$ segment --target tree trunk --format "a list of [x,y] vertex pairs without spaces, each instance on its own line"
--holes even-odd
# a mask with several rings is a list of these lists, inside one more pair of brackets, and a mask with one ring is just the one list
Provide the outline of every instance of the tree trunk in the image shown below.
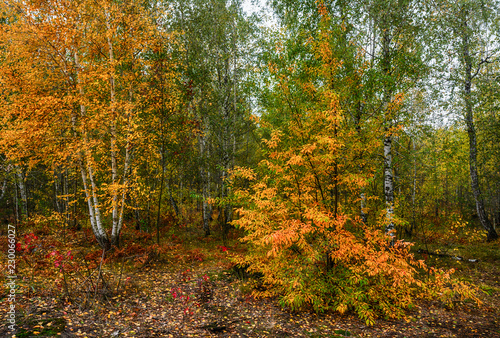
[[471,183],[471,187],[475,201],[478,216],[481,224],[487,232],[487,241],[497,240],[498,236],[485,211],[484,202],[481,192],[479,182],[477,164],[477,143],[473,112],[473,108],[471,94],[471,90],[473,77],[472,72],[472,58],[469,51],[470,45],[467,18],[467,10],[462,9],[462,36],[463,58],[465,69],[464,89],[465,119],[469,141],[469,163]]
[[410,230],[410,236],[412,236],[413,232],[416,228],[416,204],[415,206],[416,198],[416,186],[417,174],[416,155],[416,151],[415,140],[412,140],[413,148],[413,157],[414,155],[413,162],[413,177],[412,198],[412,224]]
[[[112,68],[109,76],[111,116],[110,139],[110,155],[111,159],[112,189],[111,193],[112,197],[112,224],[111,245],[119,246],[119,235],[122,217],[118,215],[119,211],[118,194],[118,182],[117,155],[117,135],[116,126],[117,114],[115,106],[115,79]],[[106,20],[108,52],[109,62],[114,68],[114,52],[111,37],[111,33],[110,16],[107,10],[105,14]]]
[[[89,210],[89,215],[92,228],[97,241],[103,250],[108,250],[110,247],[110,243],[107,235],[104,229],[102,222],[99,203],[97,195],[97,189],[93,174],[90,150],[87,132],[84,125],[82,132],[83,146],[79,153],[79,165],[85,194]],[[75,51],[75,65],[77,81],[77,85],[79,89],[79,93],[82,99],[84,96],[84,91],[82,83],[81,85],[80,73],[81,65],[80,65],[77,51]],[[77,136],[76,116],[72,116],[73,133]],[[80,114],[83,119],[86,114],[86,106],[80,103]],[[87,181],[87,175],[90,182],[90,186]]]
[[14,191],[15,189],[14,198],[14,204],[13,202],[14,208],[15,217],[16,223],[16,228],[19,222],[19,214],[18,195],[18,185],[16,182],[16,180],[14,180]]
[[59,185],[60,177],[59,178],[60,175],[54,169],[54,174],[53,176],[54,182],[53,186],[54,190],[54,208],[57,213],[61,214],[62,212],[62,207],[59,201],[58,193],[60,189]]
[[161,175],[160,188],[158,200],[157,220],[156,221],[156,230],[157,244],[160,244],[160,229],[159,231],[160,226],[161,206],[163,190],[165,177],[165,173],[164,144],[162,144],[161,155]]
[[[132,156],[131,155],[130,134],[131,122],[131,118],[132,112],[128,110],[127,115],[127,134],[125,146],[125,155],[123,172],[122,181],[123,182],[121,198],[120,203],[120,210],[119,210],[117,223],[113,222],[112,232],[111,239],[111,244],[114,245],[119,246],[119,238],[123,222],[124,213],[126,198],[128,181],[129,179],[128,173]],[[130,89],[129,96],[130,102],[132,102],[132,92]],[[117,190],[115,194],[118,194]],[[118,204],[115,206],[118,207]]]
[[206,135],[201,135],[199,139],[200,151],[200,155],[203,162],[200,169],[200,173],[202,184],[202,208],[203,228],[206,237],[210,235],[210,211],[208,203],[209,193],[209,187],[210,183],[208,170],[207,165],[208,156],[205,156],[206,148]]
[[386,221],[387,223],[385,229],[386,233],[390,233],[393,241],[395,236],[393,229],[394,230],[393,216],[394,212],[394,188],[393,184],[392,163],[392,136],[388,135],[384,140],[384,190],[386,205]]
[[27,197],[25,181],[25,177],[22,172],[22,169],[18,166],[16,166],[16,174],[18,179],[18,183],[21,199],[21,220],[25,221],[28,217],[27,201]]
[[[389,106],[391,98],[391,89],[389,88],[389,84],[385,83],[384,86],[384,102],[383,102],[385,130],[384,149],[384,191],[386,206],[386,223],[385,232],[391,236],[393,244],[395,238],[393,217],[394,215],[394,187],[393,178],[392,155],[392,136],[391,131],[392,123],[392,119],[389,115]],[[382,43],[382,69],[384,76],[390,76],[390,44],[391,38],[388,29],[383,32]]]
[[180,212],[176,202],[173,196],[170,184],[170,177],[169,180],[167,182],[167,188],[169,196],[170,203],[177,217],[180,217]]
[[[368,219],[368,215],[366,212],[367,202],[365,190],[365,187],[362,187],[360,191],[360,217],[363,223],[367,225]],[[358,137],[362,138],[361,137],[361,119],[364,111],[364,107],[363,103],[359,102],[356,116],[355,121],[355,126]],[[363,171],[363,167],[360,165],[358,169],[359,169],[359,174],[361,175]]]
[[[219,90],[222,95],[221,110],[223,128],[222,143],[222,172],[221,195],[224,205],[224,206],[221,210],[224,214],[222,218],[222,236],[224,244],[226,245],[227,237],[232,216],[232,207],[226,199],[230,193],[228,184],[229,174],[233,160],[234,153],[230,151],[232,131],[230,127],[232,123],[231,114],[231,101],[230,64],[229,59],[226,59],[224,63],[224,72],[222,75],[219,69],[217,70],[219,82]],[[236,102],[236,94],[234,93],[234,102]]]

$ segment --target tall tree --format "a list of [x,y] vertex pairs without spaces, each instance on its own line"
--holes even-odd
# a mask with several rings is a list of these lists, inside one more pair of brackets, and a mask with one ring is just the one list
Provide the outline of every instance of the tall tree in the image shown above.
[[[2,27],[7,38],[1,42],[7,62],[1,65],[0,77],[5,93],[1,103],[4,110],[2,129],[2,143],[6,148],[15,148],[35,155],[34,159],[51,167],[55,165],[70,167],[76,165],[80,170],[91,225],[99,245],[105,249],[118,244],[123,221],[127,191],[134,182],[131,170],[134,152],[139,151],[147,138],[140,126],[143,122],[144,110],[151,109],[143,104],[152,95],[143,76],[151,66],[145,56],[153,45],[169,43],[170,35],[156,28],[151,21],[152,13],[147,11],[140,3],[132,2],[120,3],[105,0],[99,1],[65,2],[54,1],[38,2],[13,2],[17,20],[15,24]],[[104,226],[104,218],[110,214],[111,230],[109,234]],[[39,147],[35,152],[32,148],[36,143]],[[9,156],[20,156],[10,151]]]
[[[307,47],[289,40],[286,33],[276,37],[276,42],[269,54],[276,54],[267,64],[270,76],[268,99],[269,106],[259,122],[264,132],[264,158],[256,169],[238,168],[236,177],[241,186],[236,195],[242,206],[238,211],[240,216],[234,223],[245,230],[244,240],[249,244],[248,253],[237,260],[242,264],[248,264],[250,271],[261,273],[264,287],[255,294],[263,296],[279,296],[281,304],[293,308],[312,306],[316,311],[333,310],[341,312],[352,309],[369,324],[379,312],[390,317],[398,317],[414,296],[411,285],[419,284],[412,268],[416,263],[407,254],[400,244],[392,247],[387,245],[387,235],[380,227],[384,220],[367,224],[359,219],[359,209],[350,207],[359,199],[359,186],[366,186],[367,177],[359,169],[364,160],[380,149],[380,134],[372,133],[361,139],[354,123],[349,123],[349,112],[341,109],[340,97],[331,85],[342,72],[342,62],[335,57],[330,15],[325,7],[319,4],[319,12],[322,17],[317,35],[311,38]],[[298,62],[309,51],[311,62]],[[366,157],[358,156],[362,147],[366,149]],[[335,195],[336,188],[343,193],[342,200]]]
[[471,187],[475,202],[478,217],[482,226],[487,233],[487,237],[489,241],[497,239],[498,235],[487,214],[485,208],[484,197],[481,190],[480,177],[478,166],[478,147],[477,128],[475,118],[475,112],[480,93],[476,83],[486,65],[493,62],[497,61],[500,55],[498,29],[498,3],[494,1],[461,1],[455,2],[439,1],[436,10],[437,19],[441,24],[442,31],[447,32],[446,38],[448,39],[446,46],[451,58],[452,65],[455,61],[455,69],[451,69],[450,74],[453,85],[459,88],[460,94],[460,106],[468,135],[469,151],[469,167]]
[[[383,145],[383,194],[386,212],[386,232],[393,235],[395,222],[394,209],[395,194],[394,189],[394,164],[393,141],[401,127],[407,111],[402,109],[406,103],[406,93],[417,84],[419,79],[425,76],[425,66],[421,60],[422,48],[422,40],[419,28],[422,24],[419,2],[413,1],[379,1],[375,0],[339,1],[321,2],[324,7],[331,15],[332,39],[336,40],[333,46],[335,57],[342,61],[338,76],[332,84],[340,97],[340,103],[343,109],[349,112],[350,122],[355,125],[361,139],[369,129],[365,126],[374,125],[382,126],[379,132]],[[312,2],[303,2],[299,4],[284,0],[285,1],[272,1],[280,19],[294,30],[299,32],[295,38],[305,39],[304,31],[315,31],[319,26],[320,18]],[[366,191],[360,188],[361,217],[366,220]],[[366,158],[366,162],[371,163],[373,159]],[[362,150],[359,156],[364,156]]]
[[[191,115],[199,121],[198,145],[199,153],[199,175],[202,193],[202,207],[203,227],[206,235],[210,234],[209,222],[211,217],[209,200],[216,198],[219,202],[222,227],[226,232],[232,213],[232,206],[228,203],[229,189],[228,180],[231,169],[235,164],[241,141],[249,128],[248,91],[246,87],[249,55],[243,49],[249,42],[253,28],[243,14],[240,1],[222,0],[200,1],[194,0],[190,2],[181,1],[175,5],[176,13],[175,27],[185,32],[183,39],[185,50],[185,82]],[[214,186],[219,187],[215,191]]]
[[402,100],[410,88],[414,87],[417,80],[425,74],[423,64],[421,60],[421,41],[418,41],[419,29],[421,25],[418,2],[414,1],[381,1],[375,0],[364,2],[368,10],[367,23],[371,23],[372,35],[371,39],[372,43],[371,52],[373,54],[375,77],[381,88],[376,95],[379,99],[378,106],[381,111],[384,122],[384,139],[383,143],[384,165],[384,192],[386,207],[386,232],[391,233],[394,229],[394,206],[395,194],[394,185],[393,142],[395,134],[402,124],[401,108]]

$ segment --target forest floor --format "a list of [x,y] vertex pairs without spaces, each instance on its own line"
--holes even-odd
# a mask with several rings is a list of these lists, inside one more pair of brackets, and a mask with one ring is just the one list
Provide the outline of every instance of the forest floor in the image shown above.
[[[16,301],[16,333],[10,333],[6,319],[9,306],[6,287],[0,295],[0,337],[434,337],[500,337],[500,243],[445,244],[418,240],[414,248],[416,257],[426,259],[428,264],[456,270],[455,277],[475,284],[483,305],[479,306],[472,302],[457,302],[452,309],[438,302],[421,301],[401,320],[379,320],[372,326],[368,326],[353,314],[300,312],[294,313],[280,307],[276,299],[254,299],[249,293],[248,280],[235,270],[229,258],[230,254],[244,252],[245,248],[235,240],[236,234],[223,245],[221,239],[201,237],[197,230],[186,228],[166,231],[160,246],[154,244],[155,237],[142,231],[126,230],[122,247],[103,257],[88,230],[60,233],[56,236],[45,226],[23,234],[17,258]],[[7,248],[6,236],[2,236],[1,247]],[[452,257],[461,256],[464,260],[457,260]],[[433,255],[440,252],[453,254]],[[467,259],[478,259],[474,263]]]

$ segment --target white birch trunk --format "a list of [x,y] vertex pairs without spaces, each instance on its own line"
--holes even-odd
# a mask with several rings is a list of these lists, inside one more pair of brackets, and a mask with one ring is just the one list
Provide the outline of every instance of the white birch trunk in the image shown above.
[[[97,189],[93,175],[92,165],[89,152],[88,137],[85,127],[82,131],[83,143],[83,148],[79,153],[79,163],[86,199],[88,204],[90,221],[96,240],[103,249],[109,249],[109,241],[102,223],[98,198],[97,193]],[[79,93],[82,99],[85,94],[81,81],[80,74],[81,65],[80,65],[77,51],[75,51],[74,56],[77,75],[77,84],[79,88]],[[85,118],[86,112],[86,106],[80,103],[80,115]],[[72,121],[75,135],[76,137],[76,118],[73,114]],[[90,182],[90,187],[87,181],[87,175]]]
[[[392,160],[392,136],[390,128],[392,127],[392,119],[388,111],[392,95],[391,90],[388,84],[384,84],[384,100],[383,104],[385,125],[384,154],[384,191],[386,206],[386,221],[385,232],[391,236],[391,244],[394,244],[395,235],[394,230],[394,224],[393,220],[394,214],[394,190]],[[389,76],[391,66],[390,49],[391,37],[389,32],[387,29],[383,32],[382,41],[382,69],[385,76]]]
[[415,140],[412,141],[413,145],[413,153],[414,159],[413,163],[414,169],[413,176],[413,180],[412,201],[412,224],[411,231],[415,230],[416,228],[416,209],[415,211],[416,205],[415,206],[416,198],[416,190],[417,172],[416,151]]
[[0,200],[2,200],[5,195],[6,188],[7,184],[7,178],[4,178],[1,190]]
[[18,180],[18,184],[20,192],[21,198],[21,216],[22,220],[26,220],[28,216],[27,203],[27,195],[26,191],[25,178],[20,167],[16,165],[16,173]]
[[361,220],[366,224],[368,220],[368,216],[366,212],[366,195],[364,191],[364,188],[362,188],[362,190],[360,194],[360,201],[361,199],[360,208],[360,212]]
[[[128,173],[130,165],[131,158],[130,139],[131,118],[132,112],[129,111],[127,115],[127,136],[125,148],[125,154],[123,175],[122,179],[123,183],[121,199],[120,204],[120,209],[118,217],[118,221],[115,227],[115,223],[113,223],[112,234],[111,236],[112,240],[112,244],[119,245],[119,237],[123,223],[123,218],[125,206],[126,192],[127,187],[128,183]],[[130,101],[132,101],[132,92],[130,89],[129,93]]]
[[111,241],[113,245],[117,245],[119,236],[119,218],[118,211],[119,207],[118,202],[117,161],[116,146],[117,148],[116,115],[115,81],[114,74],[114,55],[113,46],[110,34],[111,31],[110,18],[109,12],[106,11],[105,16],[106,16],[107,38],[109,62],[112,68],[111,74],[109,78],[110,90],[111,126],[110,149],[112,182],[111,186],[112,204],[112,230]]
[[387,135],[384,141],[384,189],[386,205],[386,225],[385,229],[386,233],[390,233],[393,242],[395,237],[394,230],[394,224],[393,220],[394,214],[394,190],[393,181],[392,158],[392,136]]
[[480,222],[487,233],[487,240],[492,241],[498,239],[498,234],[489,219],[485,209],[483,197],[480,187],[477,163],[477,139],[475,129],[472,98],[472,81],[474,77],[472,74],[472,58],[470,50],[469,51],[471,42],[468,30],[468,10],[463,9],[461,14],[462,16],[462,56],[465,68],[464,88],[465,118],[469,140],[469,167],[471,182],[471,187],[476,204],[476,208]]

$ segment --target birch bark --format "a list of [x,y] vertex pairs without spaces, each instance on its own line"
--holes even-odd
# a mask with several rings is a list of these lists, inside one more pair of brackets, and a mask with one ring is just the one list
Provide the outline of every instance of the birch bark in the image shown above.
[[[96,185],[93,173],[91,157],[86,125],[83,125],[82,136],[83,142],[83,146],[79,153],[78,163],[80,168],[85,196],[87,201],[89,212],[90,223],[97,241],[101,247],[106,250],[110,248],[110,242],[103,226],[102,221],[99,202],[96,189]],[[82,67],[79,61],[78,51],[74,51],[74,58],[76,73],[77,85],[80,97],[81,101],[85,95],[81,76]],[[86,115],[86,106],[82,103],[80,103],[80,117],[83,119]],[[74,135],[77,136],[76,116],[73,114],[72,119],[72,123],[74,131]],[[86,181],[88,177],[90,184]]]
[[487,240],[490,241],[497,239],[498,235],[495,229],[491,223],[485,210],[483,197],[481,191],[479,183],[477,164],[477,140],[474,119],[472,99],[471,95],[472,81],[474,77],[472,71],[472,58],[470,48],[471,43],[470,38],[471,38],[467,20],[468,14],[468,10],[462,7],[461,13],[462,25],[461,37],[462,49],[462,54],[465,70],[465,75],[463,83],[463,88],[465,109],[464,114],[469,140],[469,166],[471,182],[471,187],[475,201],[477,213],[481,224],[487,232]]
[[[118,176],[117,151],[117,121],[119,117],[116,105],[116,97],[115,78],[114,74],[115,68],[115,61],[112,37],[113,37],[110,14],[106,10],[105,15],[106,19],[108,54],[111,72],[110,70],[109,84],[110,86],[111,133],[110,148],[112,180],[112,222],[111,245],[119,246],[119,237],[123,223],[123,217],[125,205],[128,170],[130,163],[130,135],[131,111],[127,108],[126,119],[127,123],[126,130],[125,154],[123,172],[121,180]],[[129,100],[132,104],[133,97],[131,88],[129,91]],[[121,187],[122,192],[119,198],[119,187]]]
[[[384,191],[386,207],[386,223],[385,232],[391,236],[393,243],[395,238],[394,229],[394,224],[393,220],[394,212],[394,187],[393,178],[392,155],[392,136],[391,131],[392,123],[392,119],[388,111],[391,98],[391,91],[387,83],[385,84],[384,93],[383,110],[384,108],[385,137],[384,142]],[[384,29],[382,37],[382,70],[384,76],[390,76],[391,61],[390,58],[390,49],[391,37],[388,29]]]
[[28,218],[27,197],[26,187],[25,182],[25,177],[22,172],[22,170],[20,166],[16,165],[16,172],[19,189],[21,197],[21,219],[25,220],[26,219]]
[[118,226],[118,188],[117,175],[118,177],[117,168],[117,154],[116,150],[117,144],[117,135],[116,126],[117,114],[116,109],[115,86],[114,68],[115,64],[112,37],[112,33],[110,21],[110,15],[108,11],[105,11],[106,25],[107,30],[106,35],[110,68],[109,84],[110,88],[110,109],[111,113],[110,140],[111,174],[112,213],[112,234],[111,241],[113,245],[118,245],[118,234],[117,230]]

